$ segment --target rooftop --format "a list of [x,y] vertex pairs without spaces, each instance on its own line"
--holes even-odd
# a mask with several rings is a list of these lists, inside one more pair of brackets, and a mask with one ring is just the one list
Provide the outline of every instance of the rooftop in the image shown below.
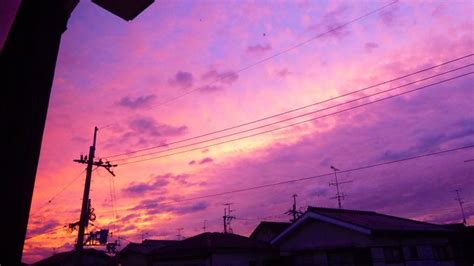
[[[49,257],[32,264],[34,265],[68,265],[76,260],[75,255],[75,251],[66,251],[68,252],[63,252],[55,254]],[[103,251],[98,250],[94,249],[83,249],[83,256],[88,257],[94,257],[99,259],[103,262],[96,260],[93,262],[99,265],[114,265],[114,260]]]
[[250,238],[254,238],[259,231],[263,230],[267,230],[275,234],[276,235],[280,234],[282,232],[292,224],[288,222],[276,222],[262,221],[254,230],[250,236]]
[[450,232],[453,231],[440,225],[439,225],[393,216],[378,213],[371,211],[365,211],[340,209],[313,207],[308,207],[308,212],[314,213],[343,222],[368,229],[377,232],[401,232],[399,231],[408,232]]
[[211,232],[206,232],[178,242],[166,247],[153,250],[152,254],[169,257],[170,256],[191,256],[201,254],[208,254],[205,252],[220,250],[218,249],[249,250],[266,250],[264,249],[272,250],[273,248],[269,244],[242,236],[235,234]]
[[175,243],[179,241],[173,240],[145,240],[141,243],[130,243],[123,249],[118,254],[134,253],[147,254],[151,252],[152,250],[164,247]]

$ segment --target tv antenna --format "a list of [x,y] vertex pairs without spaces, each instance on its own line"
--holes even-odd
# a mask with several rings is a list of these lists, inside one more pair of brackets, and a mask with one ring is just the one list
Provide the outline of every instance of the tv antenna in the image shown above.
[[333,166],[330,166],[330,168],[334,171],[334,175],[335,181],[329,183],[329,186],[335,186],[336,188],[336,196],[330,198],[333,199],[337,199],[338,204],[338,208],[341,209],[342,207],[342,202],[345,198],[346,195],[342,192],[341,193],[340,185],[353,182],[353,180],[338,182],[337,172],[340,171],[340,170]]

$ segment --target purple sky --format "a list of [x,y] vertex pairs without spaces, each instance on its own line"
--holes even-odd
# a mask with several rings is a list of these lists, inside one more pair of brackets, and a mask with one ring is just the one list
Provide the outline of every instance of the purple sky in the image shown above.
[[[331,173],[330,165],[345,170],[474,144],[473,76],[469,75],[362,107],[331,115],[335,112],[471,72],[472,66],[408,86],[243,134],[237,132],[339,104],[473,63],[473,56],[411,77],[285,115],[217,134],[168,146],[166,144],[262,118],[334,97],[473,53],[473,6],[471,1],[401,1],[326,35],[314,37],[389,3],[384,1],[276,1],[158,1],[133,21],[125,22],[88,1],[82,1],[73,13],[61,43],[35,189],[24,260],[30,262],[51,254],[53,248],[70,249],[76,236],[62,230],[62,225],[78,220],[83,184],[82,166],[71,162],[88,149],[94,125],[99,127],[97,154],[119,164],[114,180],[117,222],[113,214],[110,177],[103,168],[94,172],[91,197],[98,218],[97,227],[112,229],[130,241],[140,241],[142,232],[155,239],[176,239],[177,228],[183,227],[183,235],[188,237],[200,232],[205,219],[209,231],[221,231],[223,203],[232,202],[237,219],[232,224],[235,233],[248,235],[263,217],[284,221],[290,219],[283,214],[292,204],[291,194],[298,193],[299,206],[337,207],[334,187],[327,186],[334,176],[328,176],[250,191],[185,201],[190,198],[322,174]],[[452,190],[461,188],[469,223],[474,222],[473,187],[474,162],[463,162],[474,157],[473,148],[368,169],[339,174],[339,180],[354,180],[342,186],[344,194],[343,208],[369,210],[437,223],[460,222],[461,215]],[[187,148],[203,147],[194,151],[135,163],[128,162],[183,151],[184,148],[128,160],[121,159],[201,141],[230,133],[237,135]],[[325,115],[319,119],[241,140],[204,148],[208,145]],[[109,156],[158,145],[166,147],[120,157]]]

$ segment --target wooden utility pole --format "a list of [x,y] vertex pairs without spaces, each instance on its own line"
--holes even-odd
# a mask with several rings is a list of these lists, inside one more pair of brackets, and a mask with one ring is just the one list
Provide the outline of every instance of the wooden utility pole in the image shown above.
[[86,177],[83,196],[82,203],[81,213],[80,217],[78,234],[76,246],[76,251],[78,256],[78,260],[80,261],[84,244],[84,237],[85,229],[88,225],[89,221],[90,209],[90,200],[89,196],[92,176],[93,166],[104,167],[110,173],[114,176],[116,176],[110,168],[118,166],[116,165],[111,165],[110,162],[105,162],[105,163],[101,160],[95,162],[94,159],[95,157],[96,143],[98,128],[94,127],[93,142],[89,149],[89,155],[85,157],[81,155],[80,159],[73,161],[78,163],[87,164],[86,173]]
[[98,128],[96,127],[94,128],[93,143],[91,147],[90,145],[88,158],[79,162],[82,163],[83,161],[87,161],[86,177],[84,191],[83,195],[81,212],[80,219],[76,249],[79,254],[82,252],[84,240],[84,231],[88,224],[89,220],[89,212],[88,214],[89,206],[89,197],[92,174],[92,171],[95,154],[96,140]]
[[[8,92],[3,98],[0,114],[6,134],[2,142],[2,149],[7,156],[2,167],[2,178],[0,178],[0,206],[3,212],[8,214],[9,219],[3,219],[3,228],[8,228],[7,232],[2,235],[4,242],[9,244],[0,250],[1,265],[19,265],[21,261],[23,246],[27,229],[29,214],[43,135],[56,62],[62,34],[66,31],[68,19],[80,0],[50,0],[46,1],[30,0],[22,0],[14,21],[0,55],[0,83],[3,91]],[[133,19],[155,0],[124,0],[118,1],[94,0],[94,2],[111,12],[128,21]]]

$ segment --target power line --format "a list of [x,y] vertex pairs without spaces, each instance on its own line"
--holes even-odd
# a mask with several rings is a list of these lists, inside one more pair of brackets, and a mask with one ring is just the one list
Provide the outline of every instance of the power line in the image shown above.
[[[303,46],[315,40],[337,31],[347,26],[365,18],[382,10],[392,5],[396,4],[399,0],[395,0],[395,1],[363,14],[360,16],[332,28],[324,32],[318,34],[310,38],[299,43],[293,45],[289,47],[274,54],[257,61],[239,69],[232,73],[238,74],[265,62],[284,54]],[[175,101],[197,91],[202,89],[204,87],[209,86],[218,82],[224,80],[230,76],[228,74],[221,77],[217,78],[211,82],[204,85],[188,91],[182,94],[169,99],[158,104],[153,107],[156,108],[167,104]],[[113,122],[112,124],[108,124],[100,128],[105,128],[110,126],[114,124]]]
[[[235,220],[246,221],[262,220],[282,218],[287,215],[283,213],[278,214],[264,216],[254,217],[236,217]],[[432,156],[444,153],[447,153],[464,149],[474,148],[474,144],[472,145],[458,148],[449,150],[445,150],[440,152],[421,155],[413,157],[402,159],[400,159],[406,161],[425,157]],[[63,228],[64,227],[56,227],[44,232],[31,236],[25,239],[29,239],[37,237],[41,235],[45,235]],[[436,208],[436,210],[448,210],[453,211],[458,208],[452,207],[447,208]],[[119,238],[128,242],[133,243],[135,242],[129,240],[122,236],[119,237]],[[216,219],[204,220],[208,222],[213,221],[213,222],[220,221],[220,218]],[[333,175],[330,173],[325,175],[328,176]],[[472,206],[469,203],[464,205]],[[345,170],[348,171],[357,171],[355,170]],[[178,203],[176,202],[170,202],[169,204],[174,203]],[[131,210],[129,209],[121,209],[124,210]],[[392,163],[391,161],[386,163]],[[206,224],[206,228],[208,227]]]
[[468,54],[436,65],[429,67],[385,81],[359,89],[314,103],[286,111],[241,124],[229,127],[215,131],[192,137],[171,142],[164,144],[157,145],[146,148],[136,150],[112,155],[104,156],[104,158],[113,158],[117,157],[154,149],[162,147],[167,147],[176,144],[204,137],[227,131],[241,127],[253,124],[284,115],[305,109],[314,106],[345,97],[354,94],[358,93],[380,86],[399,80],[422,73],[442,66],[462,60],[473,56],[473,54]]
[[[246,218],[239,217],[235,218],[235,220],[240,221],[258,221],[269,219],[273,219],[282,218],[286,216],[287,215],[283,213],[281,214],[277,214],[265,216],[255,217],[244,217]],[[64,228],[60,226],[59,227],[53,228],[47,231],[31,236],[30,236],[25,239],[30,239],[35,238],[42,235],[48,234],[50,233]],[[452,207],[448,207],[450,208],[436,208],[437,211],[442,210],[448,210],[453,211],[458,208]],[[137,243],[122,236],[119,236],[120,240],[124,240],[130,243]],[[211,221],[218,221],[222,220],[220,218],[218,219],[204,220],[208,222]],[[208,227],[206,224],[206,228]]]
[[[382,10],[398,2],[397,0],[390,3],[371,11],[364,14],[358,17],[326,31],[304,41],[283,50],[265,58],[255,62],[234,72],[236,73],[240,73],[260,64],[261,64],[274,58],[303,46],[315,40],[337,31],[349,25],[369,16]],[[156,106],[158,107],[170,103],[196,91],[200,90],[203,86],[196,88],[161,103]],[[226,75],[213,81],[208,84],[204,85],[204,87],[210,85],[229,77]]]
[[277,214],[264,216],[254,217],[243,217],[245,218],[239,217],[235,218],[235,220],[246,221],[259,221],[273,219],[283,218],[287,216],[287,214],[285,213],[281,213]]
[[85,169],[82,171],[76,176],[68,183],[64,186],[47,201],[43,206],[36,210],[35,211],[35,212],[30,214],[30,217],[37,216],[40,211],[53,202],[54,199],[62,193],[75,182],[79,179],[86,170]]
[[42,235],[49,234],[53,232],[57,231],[61,229],[65,229],[64,228],[63,226],[59,226],[55,227],[39,234],[38,234],[31,236],[25,238],[25,240],[29,240],[30,239],[35,238]]
[[208,145],[177,152],[149,158],[121,163],[122,166],[125,165],[147,161],[153,160],[185,153],[212,147],[228,143],[233,142],[252,137],[287,128],[319,119],[342,113],[348,111],[352,110],[389,99],[431,87],[437,85],[469,75],[474,73],[474,72],[470,72],[430,84],[410,90],[378,99],[365,103],[344,109],[320,116],[301,121],[287,125],[272,129],[252,134],[237,138]]
[[[193,201],[195,200],[232,194],[244,192],[266,188],[276,186],[288,184],[320,178],[325,177],[333,176],[333,172],[322,174],[307,177],[291,179],[284,181],[255,186],[239,189],[221,192],[205,195],[193,197],[160,203],[160,205],[169,205],[189,201]],[[445,150],[418,155],[395,160],[363,166],[339,171],[339,173],[346,173],[374,168],[386,165],[389,165],[422,158],[427,157],[458,151],[468,149],[474,148],[474,144],[469,145]],[[136,210],[133,206],[132,208],[116,209],[117,210],[125,211]],[[146,208],[149,205],[145,205],[140,207]]]

